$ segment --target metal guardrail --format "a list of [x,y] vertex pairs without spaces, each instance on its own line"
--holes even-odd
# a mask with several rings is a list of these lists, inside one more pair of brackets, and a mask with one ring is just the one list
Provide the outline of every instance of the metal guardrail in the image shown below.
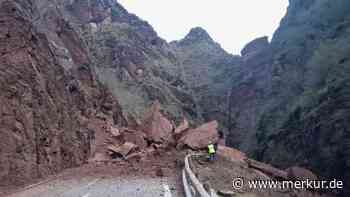
[[182,179],[184,188],[185,194],[186,197],[193,197],[190,186],[187,179],[185,169],[183,169],[182,174]]
[[193,156],[202,156],[200,155],[196,155],[190,154],[192,155],[187,155],[185,158],[185,166],[183,172],[183,183],[186,196],[187,197],[212,197],[205,189],[203,185],[197,178],[191,169],[189,163],[189,158]]

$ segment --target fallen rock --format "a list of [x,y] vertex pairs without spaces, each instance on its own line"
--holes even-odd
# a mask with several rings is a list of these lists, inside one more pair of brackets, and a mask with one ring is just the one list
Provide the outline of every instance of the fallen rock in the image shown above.
[[288,179],[293,180],[305,181],[306,180],[318,180],[317,174],[316,176],[312,171],[311,171],[307,169],[300,167],[295,166],[290,168],[289,167],[286,171],[287,173]]
[[247,158],[246,154],[236,149],[224,146],[219,145],[217,151],[218,154],[224,157],[233,162],[244,162],[245,164],[245,159]]
[[218,193],[220,196],[227,197],[231,197],[235,196],[236,193],[234,191],[228,190],[219,190]]
[[152,106],[151,108],[146,114],[142,122],[141,129],[147,136],[147,137],[150,141],[162,143],[171,141],[172,136],[173,126],[169,120],[161,114],[160,109],[160,104],[157,100]]
[[137,130],[140,126],[141,125],[141,121],[133,116],[132,115],[128,115],[127,118],[127,122],[128,128]]
[[156,149],[152,146],[151,146],[145,150],[146,154],[149,155],[153,155],[155,153]]
[[142,153],[138,152],[137,153],[133,153],[127,156],[126,159],[128,161],[132,163],[134,163],[139,162],[142,158]]
[[117,137],[121,136],[121,133],[119,129],[115,127],[111,126],[110,129],[111,134],[113,137]]
[[288,180],[287,172],[276,168],[270,165],[250,159],[246,159],[245,161],[247,162],[249,167],[260,171],[269,176],[275,178],[279,180]]
[[175,130],[174,133],[176,134],[180,134],[189,129],[189,123],[187,119],[185,117],[182,122],[180,124]]
[[96,114],[96,118],[100,119],[101,120],[106,121],[108,118],[109,117],[105,114],[101,112],[100,112]]
[[141,149],[145,149],[147,147],[147,143],[145,139],[146,137],[145,133],[142,132],[137,130],[133,130],[125,128],[123,130],[123,138],[125,142],[130,142],[136,145]]
[[226,146],[226,142],[225,139],[221,138],[218,140],[218,145],[225,146]]
[[104,153],[96,153],[93,158],[89,159],[89,162],[99,162],[108,161],[110,158]]
[[165,146],[161,144],[152,144],[152,147],[156,149],[154,150],[160,150],[165,148],[167,146]]
[[127,155],[138,148],[137,145],[134,144],[129,142],[127,142],[120,146],[110,145],[106,148],[110,151],[111,155],[112,154],[116,153],[119,154],[125,158]]
[[215,143],[219,140],[217,128],[218,128],[218,123],[217,121],[213,121],[208,123],[207,123],[195,129],[188,130],[188,131],[179,141],[178,146],[182,147],[180,146],[186,145],[191,148],[196,150],[206,148],[209,143]]
[[256,169],[252,169],[253,171],[254,172],[260,176],[261,178],[261,180],[269,180],[272,178],[270,177],[261,171]]

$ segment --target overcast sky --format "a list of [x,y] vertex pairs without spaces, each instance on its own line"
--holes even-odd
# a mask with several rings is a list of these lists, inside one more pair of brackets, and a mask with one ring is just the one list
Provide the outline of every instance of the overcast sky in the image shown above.
[[271,37],[278,26],[283,16],[285,15],[288,4],[288,0],[118,0],[128,11],[137,15],[141,18],[149,22],[161,37],[168,41],[178,40],[183,38],[189,31],[193,27],[200,26],[207,30],[214,40],[220,43],[222,47],[230,53],[239,54],[244,45],[255,38],[266,35]]

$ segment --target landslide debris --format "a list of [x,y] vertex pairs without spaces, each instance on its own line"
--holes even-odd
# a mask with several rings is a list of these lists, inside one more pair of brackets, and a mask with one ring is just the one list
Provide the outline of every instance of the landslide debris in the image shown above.
[[[198,128],[190,129],[185,120],[177,127],[171,123],[175,121],[168,120],[161,112],[161,107],[158,101],[156,101],[144,115],[143,121],[138,128],[132,129],[125,127],[119,127],[115,125],[106,126],[104,131],[105,135],[99,139],[99,143],[93,158],[91,161],[107,161],[115,159],[138,161],[144,159],[155,154],[165,154],[170,151],[177,149],[181,151],[185,149],[197,150],[205,150],[208,144],[218,142],[219,138],[217,129],[218,125],[217,121],[213,121],[202,125]],[[182,128],[183,132],[177,133],[175,128]]]
[[[290,179],[287,175],[289,170],[281,170],[269,165],[247,158],[244,153],[232,148],[222,146],[218,146],[218,154],[214,162],[208,162],[208,158],[204,156],[196,156],[190,157],[190,166],[197,177],[207,188],[211,188],[216,191],[218,196],[229,197],[234,196],[243,197],[247,196],[252,197],[311,197],[331,197],[335,195],[331,193],[328,194],[313,190],[286,188],[280,188],[278,187],[254,189],[249,187],[248,181],[274,181],[275,184],[278,181],[290,181],[296,179]],[[306,169],[299,167],[292,167],[299,175],[304,174],[297,179],[305,181],[312,172]],[[236,179],[244,180],[242,188],[233,188],[233,181]],[[311,179],[315,181],[319,179]],[[308,172],[306,174],[301,172]]]

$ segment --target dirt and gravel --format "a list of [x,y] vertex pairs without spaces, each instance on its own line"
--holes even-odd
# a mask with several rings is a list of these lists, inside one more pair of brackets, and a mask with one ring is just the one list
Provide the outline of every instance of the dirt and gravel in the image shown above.
[[[250,189],[248,185],[248,180],[273,180],[273,178],[256,169],[250,168],[248,164],[240,161],[235,162],[223,157],[217,154],[215,161],[209,162],[206,156],[198,156],[190,158],[190,164],[191,168],[199,180],[203,183],[206,188],[210,187],[215,189],[218,193],[227,194],[221,196],[225,196],[264,197],[330,197],[325,194],[321,194],[314,192],[302,190],[282,189]],[[233,180],[240,177],[244,181],[244,185],[242,189],[236,190],[233,187]]]
[[233,179],[240,177],[244,177],[251,180],[258,179],[268,179],[264,177],[255,170],[241,164],[229,161],[223,157],[216,155],[215,161],[209,162],[206,156],[194,157],[190,158],[190,164],[195,174],[199,179],[203,183],[208,184],[217,190],[232,190],[232,183]]

